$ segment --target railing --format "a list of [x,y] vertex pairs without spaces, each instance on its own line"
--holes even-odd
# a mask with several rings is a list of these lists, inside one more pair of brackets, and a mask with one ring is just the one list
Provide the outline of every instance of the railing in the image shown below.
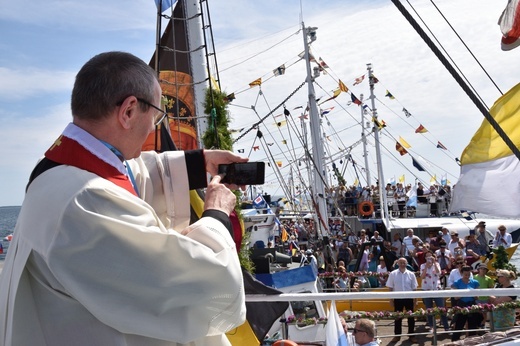
[[[384,292],[357,292],[335,293],[284,293],[277,295],[246,295],[246,302],[270,302],[283,301],[287,302],[296,301],[307,301],[312,300],[319,301],[342,300],[362,300],[377,299],[381,300],[390,299],[412,299],[438,297],[447,298],[457,297],[494,296],[520,296],[520,288],[503,288],[499,289],[466,289],[427,291],[410,291],[396,292],[392,291]],[[432,345],[437,345],[437,336],[440,334],[453,333],[454,330],[438,332],[434,322],[432,331],[433,335]],[[466,330],[459,332],[488,331],[494,331],[493,326],[493,316],[491,313],[490,324],[491,328]],[[405,334],[399,335],[415,336],[431,334],[429,333],[421,333]],[[379,335],[378,338],[384,338],[393,337],[397,335]]]

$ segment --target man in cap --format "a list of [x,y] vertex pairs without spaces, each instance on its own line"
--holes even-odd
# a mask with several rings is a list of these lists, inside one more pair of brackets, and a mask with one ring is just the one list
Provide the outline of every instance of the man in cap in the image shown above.
[[492,236],[488,233],[486,229],[486,225],[485,221],[480,221],[476,227],[476,232],[477,240],[478,240],[481,253],[486,253],[490,251],[489,245],[492,240],[493,240]]

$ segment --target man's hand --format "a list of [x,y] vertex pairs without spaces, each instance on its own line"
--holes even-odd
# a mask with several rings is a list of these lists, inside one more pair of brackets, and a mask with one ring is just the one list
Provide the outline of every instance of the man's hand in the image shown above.
[[229,151],[223,150],[204,150],[204,154],[206,166],[206,171],[212,176],[216,176],[218,173],[218,164],[228,164],[238,162],[248,162],[249,159],[237,155]]
[[228,215],[234,210],[236,203],[236,197],[231,190],[227,188],[224,184],[220,183],[222,176],[220,175],[215,175],[207,186],[205,197],[204,210],[220,210]]

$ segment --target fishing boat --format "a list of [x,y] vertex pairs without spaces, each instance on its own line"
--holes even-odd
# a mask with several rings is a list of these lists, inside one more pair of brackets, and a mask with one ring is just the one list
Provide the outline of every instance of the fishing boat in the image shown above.
[[[318,73],[326,68],[322,63],[317,63],[310,50],[310,44],[316,40],[316,28],[306,27],[302,21],[301,28],[304,39],[304,51],[301,58],[305,62],[306,80],[298,89],[306,85],[308,92],[308,111],[303,112],[300,119],[301,131],[297,139],[302,142],[304,160],[295,157],[293,170],[301,183],[303,170],[295,167],[301,164],[306,165],[306,170],[309,175],[305,187],[300,187],[300,194],[310,194],[312,210],[307,216],[313,219],[317,231],[316,235],[319,241],[331,236],[328,226],[329,213],[327,197],[330,186],[324,167],[339,155],[345,158],[345,162],[353,162],[351,158],[347,159],[350,151],[343,149],[324,158],[323,140],[320,117],[325,117],[324,110],[320,109],[314,89],[314,83]],[[467,222],[462,220],[460,216],[449,218],[408,218],[398,219],[391,217],[384,199],[383,184],[379,184],[379,195],[383,197],[380,210],[373,210],[373,216],[368,218],[349,217],[340,213],[339,217],[353,229],[367,228],[383,226],[384,235],[389,236],[394,232],[402,232],[411,227],[420,232],[426,232],[430,230],[439,230],[443,226],[459,232],[462,236],[472,230],[477,223],[475,219]],[[196,144],[201,139],[196,133],[207,127],[204,118],[192,115],[202,114],[200,88],[193,96],[199,103],[198,110],[187,108],[191,113],[187,116],[179,108],[179,102],[166,103],[174,106],[167,109],[174,120],[169,128],[177,148],[190,149],[188,143]],[[311,266],[297,266],[286,270],[282,269],[267,273],[271,279],[264,278],[265,283],[285,292],[320,292],[316,269]],[[243,210],[244,222],[251,239],[250,244],[267,243],[277,235],[276,213],[257,208]],[[286,317],[297,315],[307,318],[326,318],[326,309],[321,301],[311,301],[306,303],[294,302],[286,312]],[[324,340],[323,326],[300,325],[296,324],[290,326],[290,333],[300,340]],[[369,98],[372,103],[370,113],[373,126],[370,135],[377,145],[382,122],[378,119],[373,94]],[[338,304],[338,309],[359,310],[368,308],[367,301],[363,301],[363,306],[356,306],[351,302],[347,302],[348,306]],[[168,60],[164,55],[161,61],[159,50],[152,61],[160,72],[166,69],[160,67],[163,62]],[[290,113],[284,104],[276,108],[284,107],[284,120],[275,120],[277,124],[283,122],[290,123]],[[165,97],[172,99],[178,95],[164,82]],[[294,201],[298,195],[292,190],[294,185],[285,189],[288,200]],[[384,182],[382,164],[379,160],[377,165],[379,181]],[[513,230],[520,229],[520,222],[513,220],[507,227]],[[287,179],[290,175],[280,174],[279,184],[284,186]],[[310,143],[307,137],[306,116],[310,122]],[[205,78],[193,78],[185,84],[196,84]],[[279,166],[276,158],[272,157],[268,161],[274,167]],[[369,76],[372,93],[375,79]],[[361,143],[365,142],[369,134],[363,133]],[[300,278],[300,281],[290,281],[292,276]],[[272,335],[280,325],[273,325]],[[169,74],[162,72],[162,78],[166,79]],[[356,101],[363,105],[362,97]],[[486,218],[487,223],[491,226],[491,220]],[[505,219],[496,222],[506,223]],[[365,120],[359,122],[364,126]],[[297,214],[296,218],[304,218]],[[263,273],[256,276],[262,278]],[[171,70],[178,71],[174,66]],[[280,74],[282,69],[276,69]],[[335,179],[341,179],[339,174]],[[376,151],[380,150],[376,144]],[[267,148],[269,143],[264,143]]]

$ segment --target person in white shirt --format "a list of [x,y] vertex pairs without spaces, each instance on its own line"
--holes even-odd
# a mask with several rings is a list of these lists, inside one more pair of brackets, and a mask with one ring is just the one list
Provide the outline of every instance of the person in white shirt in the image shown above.
[[[462,278],[462,267],[466,265],[466,264],[463,257],[459,256],[455,258],[455,268],[452,269],[448,278],[447,287],[451,287],[453,284],[455,282]],[[471,280],[473,278],[473,274],[471,272],[470,276]]]
[[442,238],[448,245],[451,240],[451,236],[449,230],[445,227],[444,226],[441,230],[442,234]]
[[512,235],[506,232],[506,228],[504,225],[500,225],[497,232],[493,242],[493,247],[498,248],[496,247],[503,246],[504,248],[508,248],[511,247],[512,243]]
[[388,272],[388,268],[386,267],[386,263],[383,256],[380,256],[379,259],[379,263],[377,267],[376,272],[381,275],[379,276],[378,277],[379,284],[382,288],[383,287],[386,285],[387,277],[384,275],[383,274]]
[[407,232],[407,236],[403,238],[403,255],[405,256],[409,256],[410,254],[410,252],[414,250],[414,246],[412,242],[412,241],[414,237],[414,230],[412,229],[408,229]]
[[[425,255],[425,263],[422,264],[420,268],[421,288],[426,291],[435,291],[441,289],[440,279],[441,273],[441,269],[436,257],[430,250]],[[445,298],[439,297],[426,297],[422,299],[424,304],[427,309],[433,308],[433,302],[438,307],[445,308]],[[441,319],[444,329],[448,331],[449,327],[448,320],[446,314],[442,314]],[[432,329],[435,322],[432,315],[427,315],[427,328]]]
[[[397,260],[398,269],[392,271],[389,275],[386,285],[391,291],[413,291],[417,289],[418,285],[417,280],[414,273],[408,270],[407,267],[408,262],[406,258],[402,257]],[[395,312],[402,312],[403,308],[407,311],[414,311],[416,303],[415,299],[409,298],[403,299],[394,299],[393,302]],[[396,336],[390,341],[397,342],[401,339],[398,335],[402,335],[402,318],[396,318],[394,326],[394,333]],[[408,317],[408,334],[414,334],[415,321],[413,317]],[[409,339],[412,343],[416,343],[417,339],[412,335]]]

